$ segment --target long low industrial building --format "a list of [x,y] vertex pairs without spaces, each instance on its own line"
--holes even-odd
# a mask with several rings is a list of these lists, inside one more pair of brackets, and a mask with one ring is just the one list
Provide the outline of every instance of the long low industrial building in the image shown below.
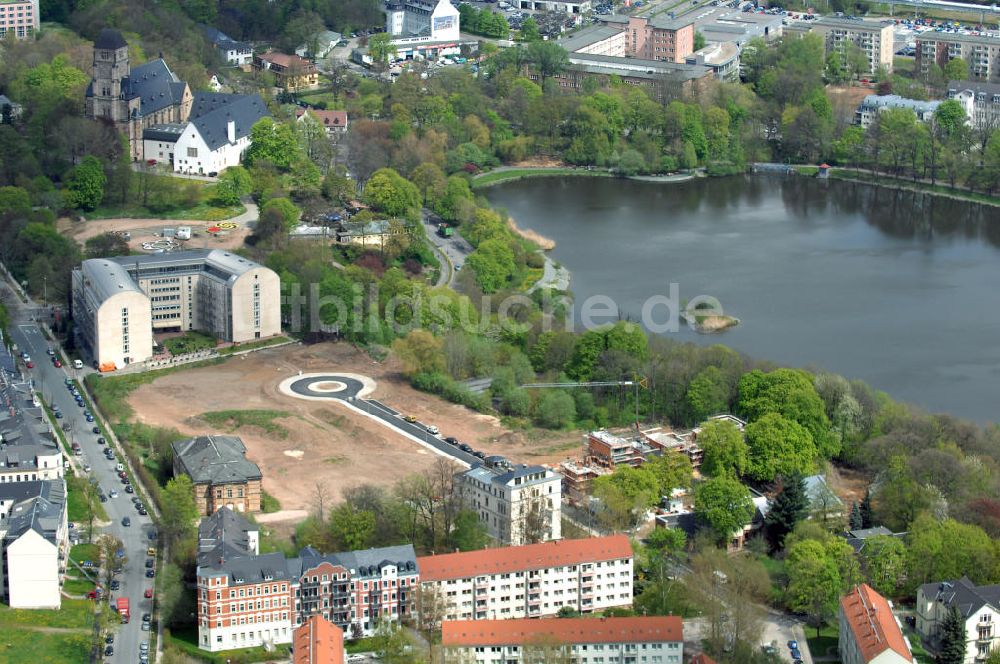
[[153,357],[153,333],[198,331],[213,335],[224,342],[240,343],[280,334],[280,280],[275,272],[250,260],[226,251],[202,249],[162,254],[118,257],[85,260],[72,274],[72,314],[78,330],[94,361],[103,369],[118,368]]

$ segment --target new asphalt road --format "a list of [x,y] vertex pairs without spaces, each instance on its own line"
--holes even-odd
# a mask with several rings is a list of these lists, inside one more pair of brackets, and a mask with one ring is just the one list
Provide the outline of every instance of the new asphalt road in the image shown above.
[[[83,455],[76,458],[81,466],[90,465],[92,469],[89,475],[97,481],[103,493],[108,496],[113,488],[120,494],[116,499],[109,498],[104,505],[112,524],[101,530],[121,539],[124,544],[127,562],[122,572],[116,577],[121,585],[120,590],[110,593],[113,598],[124,596],[130,599],[132,619],[128,625],[119,625],[115,631],[114,655],[104,661],[136,664],[139,660],[140,642],[149,640],[149,632],[141,630],[142,614],[152,613],[152,600],[143,598],[144,590],[153,586],[153,580],[145,577],[146,548],[156,544],[147,538],[154,525],[148,516],[140,516],[131,500],[133,494],[126,493],[114,465],[123,459],[116,451],[116,461],[107,461],[92,429],[96,424],[86,421],[84,407],[80,407],[65,385],[65,379],[71,377],[63,367],[56,369],[46,351],[50,346],[37,325],[31,322],[21,321],[9,328],[10,336],[20,351],[28,352],[35,367],[28,370],[36,390],[47,404],[58,406],[64,416],[55,423],[66,430],[67,441],[80,443]],[[130,518],[130,527],[123,526],[124,517]]]
[[482,463],[482,459],[460,448],[461,440],[451,444],[445,440],[447,432],[434,435],[427,430],[430,425],[415,421],[410,423],[404,419],[404,415],[376,400],[359,398],[358,395],[364,387],[361,381],[352,377],[334,374],[324,375],[313,374],[290,382],[287,387],[292,393],[312,399],[325,399],[338,400],[359,412],[363,413],[388,427],[437,451],[444,456],[452,458],[467,465]]

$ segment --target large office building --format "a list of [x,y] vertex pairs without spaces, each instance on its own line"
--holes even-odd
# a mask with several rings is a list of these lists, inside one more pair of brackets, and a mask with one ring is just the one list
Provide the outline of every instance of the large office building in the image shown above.
[[582,30],[571,37],[559,42],[568,52],[631,58],[659,62],[684,63],[686,58],[694,52],[694,23],[686,18],[673,19],[660,14],[651,18],[636,16],[613,15],[600,18],[601,25]]
[[459,37],[459,11],[449,0],[391,0],[386,6],[386,32],[395,39],[403,42],[414,41],[457,41]]
[[857,46],[866,57],[868,65],[868,73],[873,74],[882,68],[889,72],[893,70],[894,40],[894,23],[890,21],[875,22],[843,17],[826,16],[814,21],[796,23],[785,27],[783,32],[787,35],[801,35],[812,33],[820,35],[824,40],[826,54],[836,51],[845,53],[850,44]]
[[628,538],[623,535],[574,540],[564,540],[535,544],[438,555],[425,556],[418,559],[421,586],[429,596],[434,596],[443,604],[443,620],[503,620],[515,618],[534,618],[556,615],[564,606],[587,614],[609,608],[632,606],[633,554]]
[[683,623],[679,616],[659,617],[555,618],[471,621],[450,621],[442,623],[442,664],[515,664],[548,661],[571,661],[577,664],[599,664],[625,662],[652,664],[683,664]]
[[93,359],[103,368],[114,368],[148,360],[153,355],[153,332],[181,332],[196,330],[215,336],[223,341],[238,343],[280,334],[280,281],[275,272],[252,261],[226,251],[204,249],[153,255],[131,256],[85,260],[72,276],[73,318]]
[[38,31],[40,18],[39,0],[0,0],[0,39],[11,33],[18,39],[29,39]]
[[1000,82],[1000,36],[984,33],[979,35],[928,31],[916,35],[916,69],[922,74],[927,75],[935,63],[942,68],[952,59],[961,58],[967,63],[969,70],[969,77],[971,81],[996,83]]
[[512,465],[502,457],[488,457],[483,465],[477,465],[456,475],[456,484],[465,504],[475,511],[491,536],[503,545],[518,545],[559,539],[561,535],[561,476],[542,466]]

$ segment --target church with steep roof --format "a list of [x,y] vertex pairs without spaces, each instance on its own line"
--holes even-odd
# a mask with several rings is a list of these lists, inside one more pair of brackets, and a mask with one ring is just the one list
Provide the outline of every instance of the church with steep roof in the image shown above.
[[188,121],[193,102],[193,96],[188,84],[177,77],[162,58],[130,68],[128,44],[120,32],[106,27],[100,33],[94,45],[93,65],[94,71],[92,80],[86,91],[86,117],[112,122],[128,138],[132,160],[143,160],[143,130],[154,125],[184,123]]

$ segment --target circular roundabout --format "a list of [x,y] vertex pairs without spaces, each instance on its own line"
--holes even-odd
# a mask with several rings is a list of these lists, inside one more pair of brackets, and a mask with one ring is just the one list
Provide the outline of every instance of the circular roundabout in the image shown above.
[[376,385],[374,381],[368,377],[356,374],[340,374],[312,373],[292,376],[282,381],[279,386],[279,390],[287,395],[302,399],[313,400],[323,400],[334,399],[349,400],[366,396],[374,391]]

